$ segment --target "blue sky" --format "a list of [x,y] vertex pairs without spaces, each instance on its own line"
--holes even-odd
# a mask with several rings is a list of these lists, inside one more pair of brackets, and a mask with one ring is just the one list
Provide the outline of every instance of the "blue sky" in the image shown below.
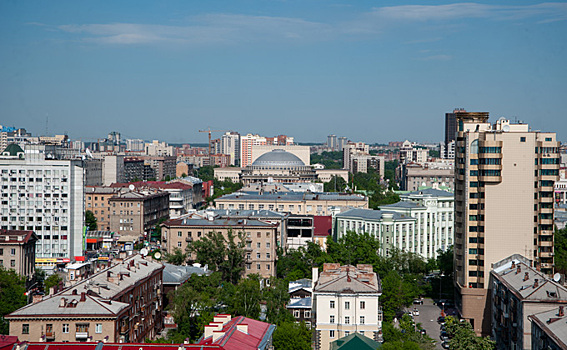
[[159,139],[171,142],[206,142],[207,136],[197,131],[209,127],[268,135],[287,134],[302,142],[323,142],[330,133],[356,141],[383,142],[408,139],[418,141],[438,142],[443,138],[444,114],[459,106],[471,111],[490,111],[492,121],[501,116],[528,122],[534,129],[557,132],[560,140],[567,141],[567,118],[564,111],[567,98],[567,2],[489,1],[482,3],[375,1],[236,1],[0,1],[0,124],[25,128],[36,134],[45,134],[47,117],[49,134],[66,132],[74,139],[93,140],[115,130],[128,138]]

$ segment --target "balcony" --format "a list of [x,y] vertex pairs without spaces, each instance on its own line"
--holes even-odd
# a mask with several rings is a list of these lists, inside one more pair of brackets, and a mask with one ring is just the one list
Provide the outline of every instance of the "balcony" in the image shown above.
[[191,237],[186,237],[185,241],[188,242],[192,242],[193,240],[193,238]]
[[120,334],[124,334],[128,333],[129,329],[128,325],[122,325],[120,328],[119,332]]
[[76,339],[87,339],[89,336],[88,332],[76,332]]
[[46,340],[54,340],[55,338],[55,332],[51,331],[47,331],[46,330],[45,335]]

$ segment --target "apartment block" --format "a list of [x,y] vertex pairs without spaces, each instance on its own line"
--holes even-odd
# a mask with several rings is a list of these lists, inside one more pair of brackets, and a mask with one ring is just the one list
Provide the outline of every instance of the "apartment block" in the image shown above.
[[[518,253],[495,264],[490,276],[492,285],[490,294],[491,298],[492,338],[497,342],[497,349],[531,349],[532,341],[532,321],[530,317],[535,314],[549,311],[556,312],[561,307],[567,304],[567,288],[532,267],[532,262]],[[567,327],[563,321],[563,326]]]
[[230,209],[267,210],[281,212],[288,212],[294,215],[305,215],[326,216],[331,215],[332,207],[350,207],[364,209],[368,209],[368,198],[362,195],[357,194],[337,193],[308,193],[286,192],[282,193],[246,192],[237,192],[230,194],[219,197],[215,201],[216,209]]
[[111,208],[110,199],[122,190],[120,188],[116,188],[104,186],[87,186],[85,189],[85,209],[92,212],[97,221],[98,230],[110,231],[110,222]]
[[145,143],[144,147],[144,151],[145,155],[158,157],[173,156],[175,155],[173,146],[169,146],[166,142],[159,142],[158,140],[154,140],[150,143]]
[[[193,242],[199,240],[212,232],[222,233],[226,240],[230,230],[235,236],[235,242],[239,243],[238,234],[244,233],[244,242],[241,242],[246,250],[244,275],[258,274],[263,278],[269,278],[276,275],[275,271],[277,235],[278,224],[254,219],[237,219],[220,217],[213,212],[201,212],[187,215],[177,219],[170,219],[162,224],[162,239],[163,245],[168,252],[172,252],[177,248],[183,251]],[[195,256],[190,256],[190,259],[195,259]]]
[[400,163],[397,170],[400,189],[404,191],[416,191],[425,187],[431,187],[450,191],[454,190],[454,162],[426,162],[424,163],[410,163],[408,164]]
[[123,182],[125,181],[124,177],[125,173],[124,164],[125,155],[102,155],[103,163],[103,185],[107,186],[113,184],[111,183]]
[[555,134],[529,130],[529,125],[520,123],[514,124],[502,117],[493,125],[488,123],[488,115],[458,116],[457,147],[455,165],[455,271],[456,303],[461,316],[470,321],[477,333],[490,334],[488,279],[492,264],[514,254],[520,254],[533,261],[544,274],[551,274],[553,270],[553,252],[554,183],[558,180],[559,164],[558,144]]
[[230,165],[235,166],[240,165],[240,134],[236,132],[227,132],[221,136],[221,153],[230,156]]
[[6,316],[10,323],[10,334],[18,336],[20,341],[34,341],[51,342],[74,341],[103,342],[107,341],[124,343],[131,342],[140,343],[157,336],[163,327],[162,305],[163,291],[162,277],[164,266],[160,263],[149,260],[140,255],[134,255],[122,261],[115,259],[116,264],[88,278],[84,279],[59,293],[23,307]]
[[13,156],[0,156],[0,184],[1,188],[0,209],[0,229],[9,230],[34,231],[38,237],[36,245],[36,253],[37,257],[54,258],[69,258],[82,255],[82,234],[84,218],[83,195],[83,173],[82,160],[65,160],[47,159],[44,153],[24,153],[19,146],[11,145],[18,148],[13,150]]
[[28,231],[8,230],[0,229],[0,266],[6,269],[12,269],[20,275],[25,277],[27,282],[31,281],[35,272],[35,246],[38,239],[33,231]]
[[119,236],[118,242],[135,242],[145,237],[149,237],[156,224],[162,219],[168,218],[169,212],[169,193],[163,191],[151,190],[134,190],[126,192],[121,191],[109,198],[110,214],[110,230],[116,232]]
[[429,156],[429,151],[426,147],[419,146],[407,140],[402,143],[402,145],[399,150],[400,163],[423,163],[427,161]]
[[330,350],[330,343],[337,339],[356,333],[363,335],[368,338],[378,340],[382,325],[382,313],[379,299],[382,293],[381,279],[373,271],[371,265],[343,266],[335,263],[325,263],[322,271],[319,277],[317,268],[313,268],[313,307],[315,323],[315,348],[319,350]]

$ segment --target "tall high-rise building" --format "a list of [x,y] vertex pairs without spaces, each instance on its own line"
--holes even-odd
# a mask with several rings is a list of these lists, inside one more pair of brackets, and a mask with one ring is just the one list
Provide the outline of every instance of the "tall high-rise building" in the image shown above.
[[230,156],[230,164],[235,166],[240,164],[240,134],[237,132],[226,132],[221,138],[221,153],[226,154]]
[[544,273],[549,274],[553,273],[553,219],[554,213],[553,200],[554,182],[558,179],[559,167],[558,144],[555,133],[547,133],[530,130],[528,125],[522,123],[512,124],[502,117],[492,126],[488,121],[488,113],[468,114],[457,113],[457,129],[455,169],[455,236],[454,259],[455,264],[454,279],[456,291],[456,304],[462,317],[469,320],[478,334],[490,334],[489,278],[492,264],[514,254],[522,254]]
[[338,146],[337,140],[337,136],[333,134],[334,135],[329,135],[327,139],[327,147],[333,150],[336,150]]
[[455,108],[452,113],[445,113],[445,136],[444,147],[442,148],[443,154],[442,152],[441,157],[445,159],[450,159],[454,158],[454,144],[451,143],[455,141],[457,129],[457,118],[460,116],[467,118],[484,118],[488,119],[488,112],[468,112],[462,108]]
[[1,191],[0,212],[0,228],[5,230],[34,231],[38,238],[36,245],[36,256],[40,258],[63,258],[68,259],[82,255],[82,238],[84,218],[83,193],[84,172],[82,160],[63,160],[53,159],[53,155],[39,152],[40,147],[32,147],[24,153],[19,146],[11,144],[0,158],[0,181]]
[[349,140],[345,137],[339,137],[338,140],[338,151],[342,151],[345,146],[347,145],[348,141]]

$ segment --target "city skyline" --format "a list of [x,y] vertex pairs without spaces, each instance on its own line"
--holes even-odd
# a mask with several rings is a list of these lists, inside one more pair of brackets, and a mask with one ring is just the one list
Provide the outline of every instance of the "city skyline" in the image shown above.
[[562,40],[566,32],[567,2],[541,3],[529,1],[478,3],[458,3],[442,1],[420,5],[391,2],[377,4],[367,1],[350,4],[338,2],[264,2],[248,1],[204,3],[171,2],[166,4],[118,2],[98,4],[68,2],[44,3],[31,1],[0,4],[0,120],[1,125],[22,127],[36,135],[68,132],[72,139],[95,140],[116,129],[126,138],[159,139],[174,143],[207,143],[207,134],[197,132],[208,127],[270,136],[285,134],[295,137],[297,142],[324,142],[330,133],[370,143],[408,139],[421,142],[443,141],[444,114],[460,106],[468,111],[489,111],[492,122],[502,116],[527,122],[536,130],[556,131],[560,141],[567,122],[559,113],[567,85],[565,63],[567,50]]

